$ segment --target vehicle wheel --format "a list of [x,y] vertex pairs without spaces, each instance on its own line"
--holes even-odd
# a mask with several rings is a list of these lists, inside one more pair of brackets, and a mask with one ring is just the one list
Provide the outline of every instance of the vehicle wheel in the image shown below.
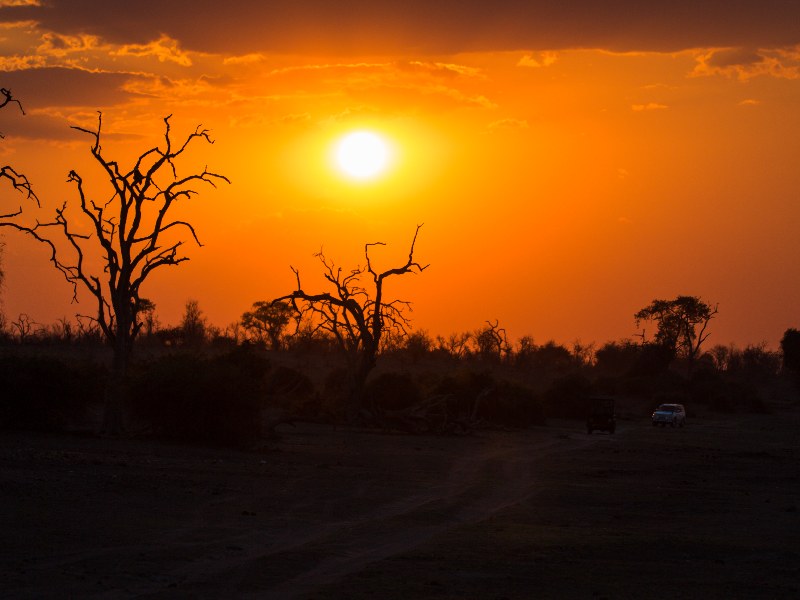
[[615,427],[613,426],[609,429],[609,433],[612,434],[616,433],[615,432]]
[[587,428],[587,435],[591,435],[593,431],[593,429],[591,428]]
[[671,427],[674,428],[676,427],[676,422],[674,419],[671,423]]
[[659,424],[657,422],[653,422],[652,425],[654,427],[655,427]]
[[685,420],[684,420],[680,422],[680,426],[682,429],[685,425]]

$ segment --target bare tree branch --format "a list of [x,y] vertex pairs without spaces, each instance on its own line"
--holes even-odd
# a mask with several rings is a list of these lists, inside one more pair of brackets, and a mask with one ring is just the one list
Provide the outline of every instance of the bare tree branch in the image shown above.
[[[10,166],[7,165],[0,168],[0,179],[5,179],[9,181],[15,190],[25,193],[27,199],[33,199],[39,207],[40,201],[34,192],[30,182],[26,176],[20,173]],[[0,110],[11,103],[17,104],[22,114],[26,114],[19,100],[13,97],[11,91],[6,88],[0,88]],[[21,207],[12,213],[0,214],[0,219],[6,219],[19,216],[22,211]],[[0,138],[5,137],[0,133]]]
[[[299,270],[290,266],[295,276],[296,288],[293,292],[275,299],[273,303],[289,301],[300,318],[310,316],[319,323],[318,327],[332,334],[349,358],[353,383],[353,395],[359,395],[367,376],[374,366],[383,336],[387,331],[394,330],[406,336],[410,322],[405,313],[411,309],[410,303],[402,300],[385,301],[383,297],[385,280],[390,276],[421,272],[428,267],[415,262],[413,255],[418,234],[422,225],[417,225],[411,245],[407,261],[404,265],[379,272],[374,270],[369,253],[370,247],[386,245],[382,242],[366,243],[365,248],[366,267],[356,267],[347,274],[326,257],[322,250],[314,255],[322,265],[324,279],[331,284],[333,290],[314,294],[303,291]],[[368,273],[373,283],[368,291],[361,283],[361,277]]]

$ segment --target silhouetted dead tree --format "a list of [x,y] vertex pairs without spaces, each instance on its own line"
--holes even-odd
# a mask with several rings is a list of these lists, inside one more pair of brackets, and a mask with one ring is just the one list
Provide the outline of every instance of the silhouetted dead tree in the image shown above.
[[[73,300],[77,301],[79,287],[88,291],[97,307],[91,318],[96,321],[105,338],[113,348],[113,375],[106,396],[107,403],[103,428],[105,433],[116,434],[122,430],[122,412],[127,386],[126,377],[133,344],[143,325],[140,315],[150,304],[140,296],[141,286],[156,269],[180,264],[189,258],[181,253],[185,240],[180,237],[181,231],[201,246],[193,226],[186,221],[174,219],[169,215],[178,201],[190,199],[198,193],[192,186],[201,183],[215,187],[218,181],[230,182],[225,176],[211,172],[205,167],[202,172],[179,177],[175,162],[195,140],[213,144],[208,130],[198,127],[179,145],[174,144],[171,137],[170,116],[164,118],[165,130],[163,147],[156,146],[143,152],[126,173],[117,162],[104,157],[101,145],[102,115],[100,113],[96,130],[75,126],[71,127],[92,137],[91,154],[103,170],[113,190],[110,199],[98,201],[89,199],[81,176],[74,170],[70,171],[67,181],[75,184],[79,198],[79,208],[69,213],[67,203],[56,209],[54,220],[26,226],[15,221],[0,223],[20,230],[49,247],[51,261],[73,287]],[[94,273],[90,264],[97,255],[101,272]],[[80,223],[86,220],[92,233],[86,234]]]
[[477,354],[482,358],[486,360],[500,360],[510,352],[510,347],[507,340],[507,334],[505,329],[499,326],[499,319],[493,323],[487,320],[486,326],[476,331],[474,337]]
[[[7,165],[0,167],[0,180],[5,179],[12,185],[14,189],[25,194],[28,199],[33,199],[38,205],[39,201],[31,186],[27,177],[17,171],[12,166]],[[0,88],[0,110],[10,104],[17,104],[24,116],[25,112],[19,100],[13,97],[11,91],[5,88]],[[21,214],[22,209],[21,207],[10,213],[0,214],[0,219],[11,218]],[[4,138],[1,133],[0,138]]]
[[[387,301],[384,297],[384,283],[389,277],[424,271],[429,265],[423,266],[414,260],[414,253],[417,236],[422,225],[417,225],[411,244],[407,261],[401,266],[379,272],[374,269],[370,256],[370,249],[375,246],[384,246],[384,242],[366,243],[364,249],[366,264],[346,273],[326,257],[321,251],[314,255],[322,262],[324,278],[334,287],[333,291],[314,294],[303,291],[299,271],[292,266],[298,288],[293,293],[274,299],[273,303],[289,301],[300,318],[311,318],[318,330],[326,331],[334,337],[347,356],[350,379],[350,392],[351,409],[357,410],[361,407],[364,384],[369,374],[375,366],[383,335],[392,328],[406,334],[409,322],[403,311],[410,308],[410,303],[402,300]],[[363,276],[368,276],[372,283],[369,290],[361,284]]]

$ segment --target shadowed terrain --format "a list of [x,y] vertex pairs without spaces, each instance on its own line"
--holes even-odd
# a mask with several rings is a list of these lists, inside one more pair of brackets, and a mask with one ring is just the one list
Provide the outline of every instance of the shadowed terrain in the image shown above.
[[800,529],[797,431],[800,414],[711,417],[691,420],[685,429],[654,429],[642,416],[621,421],[615,435],[586,435],[579,422],[562,421],[520,432],[487,432],[465,437],[401,436],[308,425],[282,429],[279,441],[255,452],[214,450],[136,440],[113,440],[17,433],[0,436],[0,516],[4,542],[0,552],[0,574],[6,597],[134,597],[373,598],[560,598],[567,597],[790,598],[800,592]]

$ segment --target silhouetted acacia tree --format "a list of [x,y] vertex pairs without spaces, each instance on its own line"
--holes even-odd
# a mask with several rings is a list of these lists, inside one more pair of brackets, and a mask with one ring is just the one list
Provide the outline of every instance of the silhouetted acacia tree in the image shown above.
[[[423,266],[414,260],[414,250],[418,234],[422,225],[418,225],[411,243],[406,264],[379,272],[374,269],[369,253],[371,247],[386,245],[382,242],[364,244],[366,265],[345,273],[321,252],[315,255],[322,262],[324,278],[333,286],[333,291],[311,294],[303,290],[298,269],[291,267],[296,277],[297,289],[293,292],[275,299],[273,303],[289,301],[299,318],[311,316],[317,328],[327,332],[334,337],[347,356],[350,378],[350,399],[354,409],[360,408],[364,383],[375,365],[382,338],[387,330],[394,329],[406,332],[409,323],[403,311],[411,306],[408,301],[396,300],[387,301],[384,296],[384,283],[389,277],[424,271],[429,265]],[[370,290],[361,281],[365,278],[370,279]]]
[[292,305],[287,302],[276,302],[258,301],[253,303],[252,310],[243,313],[241,320],[241,326],[247,331],[249,339],[260,343],[269,344],[270,349],[277,350],[281,348],[283,331],[290,321],[294,312]]
[[[175,205],[196,195],[195,184],[209,184],[215,187],[218,181],[230,182],[226,177],[203,169],[200,173],[178,176],[176,162],[194,141],[213,143],[208,130],[198,127],[178,145],[171,138],[170,116],[164,118],[165,130],[163,146],[155,146],[142,153],[126,172],[118,163],[105,157],[101,144],[102,114],[99,114],[96,131],[76,126],[71,127],[92,137],[91,155],[104,171],[112,190],[110,199],[96,201],[89,198],[82,177],[72,169],[67,180],[75,185],[80,200],[76,211],[68,211],[67,203],[56,209],[54,220],[27,225],[16,222],[2,222],[33,237],[50,248],[51,261],[73,287],[73,299],[77,300],[79,286],[88,291],[97,307],[92,317],[113,349],[113,374],[106,396],[106,410],[103,428],[106,433],[117,434],[122,428],[122,410],[127,388],[126,378],[133,344],[143,325],[141,315],[150,307],[140,296],[140,288],[153,272],[163,267],[177,265],[189,259],[181,253],[184,243],[181,232],[200,244],[192,224],[171,217]],[[99,255],[100,271],[93,272],[90,257]],[[84,233],[86,221],[91,233]]]
[[688,368],[691,373],[695,360],[699,355],[701,346],[711,333],[707,331],[709,323],[718,312],[718,305],[713,307],[694,296],[679,296],[672,300],[653,300],[649,305],[637,312],[634,316],[638,327],[642,321],[654,321],[657,326],[655,343],[673,352],[673,356],[679,356],[687,360]]

